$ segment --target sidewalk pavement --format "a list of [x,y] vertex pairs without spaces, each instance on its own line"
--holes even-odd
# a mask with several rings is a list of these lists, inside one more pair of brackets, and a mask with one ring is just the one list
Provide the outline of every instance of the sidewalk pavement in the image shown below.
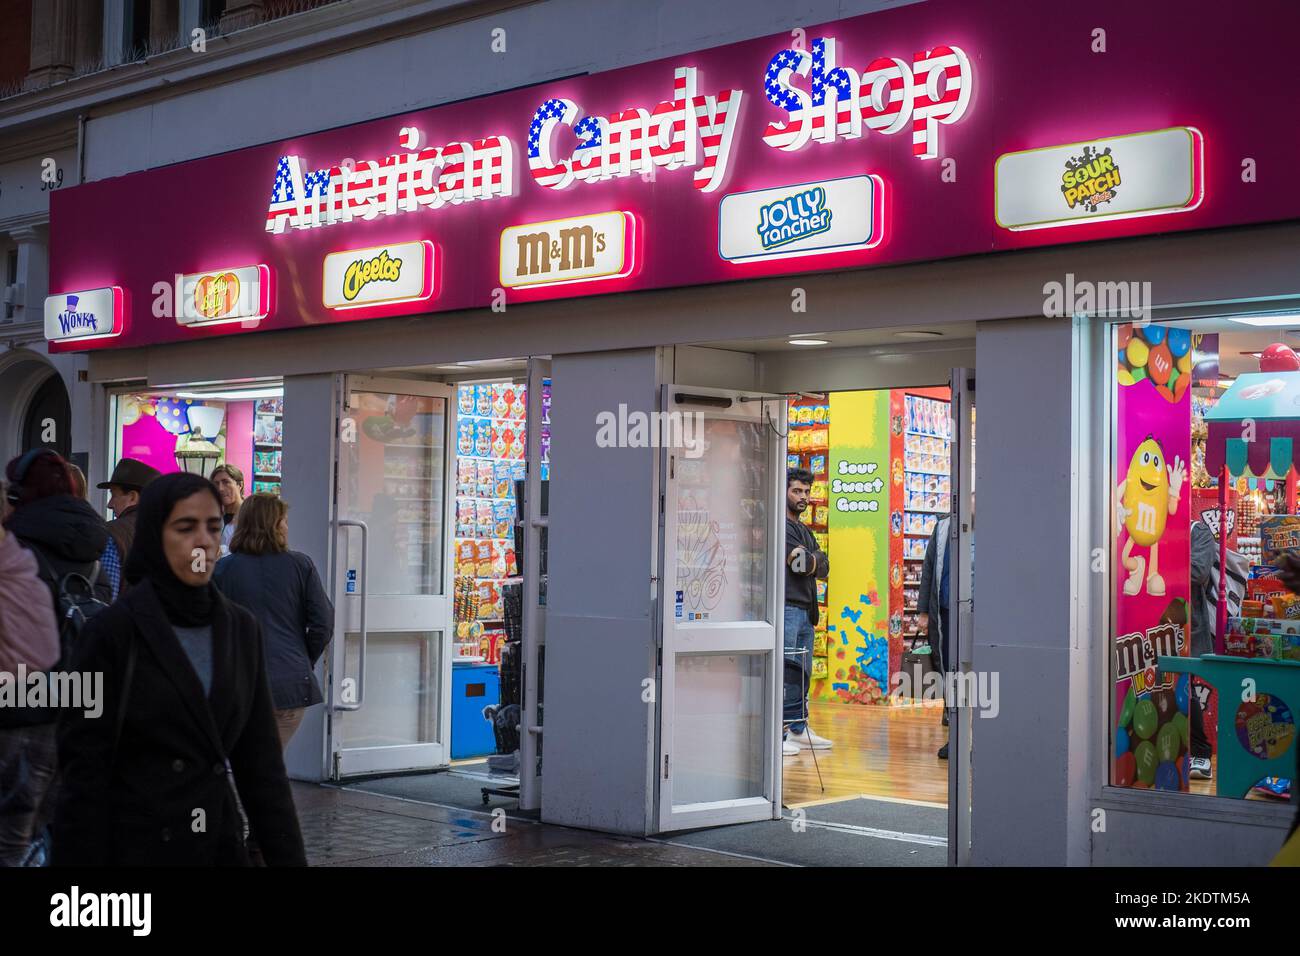
[[506,817],[503,832],[494,832],[492,813],[456,809],[324,786],[294,782],[292,786],[310,866],[416,867],[438,866],[762,866],[761,861],[634,838],[613,836],[537,822],[526,818]]

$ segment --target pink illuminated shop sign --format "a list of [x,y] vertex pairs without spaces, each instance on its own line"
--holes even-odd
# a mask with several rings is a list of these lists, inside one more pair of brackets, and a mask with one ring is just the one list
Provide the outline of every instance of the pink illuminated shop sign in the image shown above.
[[[815,38],[811,50],[783,49],[772,56],[765,74],[764,91],[769,102],[787,112],[787,120],[769,122],[762,138],[768,146],[793,152],[811,143],[832,144],[841,139],[858,139],[867,129],[893,135],[911,126],[914,156],[921,159],[938,158],[938,125],[955,123],[964,116],[970,101],[973,77],[969,58],[960,47],[944,45],[914,54],[910,64],[902,59],[881,56],[871,61],[862,73],[837,64],[837,44],[835,38]],[[792,82],[794,75],[811,78],[808,91]]]
[[[928,0],[841,19],[786,31],[596,73],[571,75],[432,107],[400,104],[443,94],[436,84],[409,96],[377,92],[373,119],[77,185],[52,192],[47,330],[50,352],[142,347],[222,336],[540,302],[955,259],[1058,245],[1300,219],[1300,193],[1275,176],[1241,189],[1243,156],[1253,169],[1285,168],[1295,148],[1282,137],[1260,137],[1276,117],[1257,89],[1282,89],[1291,78],[1286,59],[1250,57],[1276,40],[1269,23],[1289,13],[1296,0],[1252,0],[1268,13],[1237,25],[1230,47],[1193,20],[1168,16],[1169,1],[1125,5],[1126,33],[1160,42],[1117,45],[1103,57],[1056,29],[1041,0]],[[152,289],[179,276],[175,321],[152,321]],[[134,224],[142,207],[150,210],[150,229],[90,229],[87,224]],[[84,289],[121,293],[87,310]]]

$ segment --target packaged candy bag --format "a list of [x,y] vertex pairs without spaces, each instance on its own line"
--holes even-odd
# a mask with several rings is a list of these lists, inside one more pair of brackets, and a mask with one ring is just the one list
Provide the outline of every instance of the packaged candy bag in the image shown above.
[[483,538],[489,538],[493,536],[495,528],[492,504],[491,500],[478,500],[476,504],[476,536]]
[[514,498],[514,489],[512,477],[513,470],[511,461],[501,460],[494,463],[493,496],[497,498]]
[[494,489],[494,473],[493,462],[489,459],[482,459],[477,461],[475,483],[476,497],[492,497]]
[[480,457],[489,457],[492,452],[492,424],[490,419],[476,419],[475,424],[474,453]]
[[492,541],[482,539],[475,542],[475,557],[476,561],[475,574],[479,577],[491,577],[493,572],[493,564]]
[[509,417],[518,420],[525,420],[527,413],[527,389],[525,385],[519,385],[515,387],[513,399],[510,406]]
[[463,456],[472,455],[475,450],[475,426],[473,421],[463,419],[458,421],[457,436],[457,450],[459,455]]
[[475,399],[474,386],[462,385],[457,388],[458,408],[458,414],[461,416],[471,415],[475,413]]
[[460,457],[457,462],[457,480],[456,495],[473,495],[475,491],[475,459]]
[[478,416],[488,417],[492,416],[493,396],[492,385],[474,385],[476,400],[475,411]]
[[493,386],[492,415],[498,418],[505,418],[509,409],[510,402],[507,398],[507,390],[511,391],[511,397],[513,397],[513,390],[507,385],[498,384]]
[[511,501],[496,501],[494,505],[494,536],[498,538],[505,538],[513,535],[514,506]]

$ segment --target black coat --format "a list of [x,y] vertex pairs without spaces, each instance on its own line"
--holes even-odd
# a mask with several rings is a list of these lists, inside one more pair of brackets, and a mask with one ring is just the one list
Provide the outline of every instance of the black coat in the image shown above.
[[[60,794],[53,826],[52,862],[57,865],[248,865],[249,857],[241,843],[242,823],[226,776],[222,753],[227,756],[254,836],[268,865],[305,865],[305,853],[283,761],[264,667],[259,626],[251,614],[218,595],[214,598],[212,695],[205,699],[201,683],[167,619],[151,583],[146,579],[87,624],[75,663],[77,671],[103,672],[103,714],[88,719],[81,710],[64,710],[59,725]],[[114,740],[130,643],[136,642],[135,664],[116,752]]]
[[[88,578],[94,573],[94,564],[100,560],[109,540],[106,521],[85,500],[69,495],[56,495],[32,501],[14,510],[5,526],[24,546],[38,555],[38,573],[51,589],[51,599],[57,611],[57,587],[64,575],[74,572]],[[96,596],[106,604],[112,600],[111,585],[100,567],[95,583]]]
[[287,551],[281,553],[258,555],[234,553],[220,560],[215,567],[213,581],[226,597],[251,611],[261,624],[268,676],[274,705],[279,710],[304,707],[320,703],[323,699],[313,668],[332,636],[334,611],[311,559],[303,553]]

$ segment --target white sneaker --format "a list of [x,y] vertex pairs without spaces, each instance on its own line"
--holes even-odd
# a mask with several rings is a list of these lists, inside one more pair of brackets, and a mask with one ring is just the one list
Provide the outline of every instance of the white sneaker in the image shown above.
[[1201,779],[1212,780],[1212,768],[1209,758],[1197,757],[1190,758],[1189,776]]
[[821,750],[828,750],[832,748],[832,741],[815,734],[807,725],[804,732],[798,733],[790,732],[789,741],[793,741],[799,746],[803,748]]
[[782,749],[782,753],[783,757],[794,756],[800,754],[800,747],[792,740],[787,738],[783,740]]

